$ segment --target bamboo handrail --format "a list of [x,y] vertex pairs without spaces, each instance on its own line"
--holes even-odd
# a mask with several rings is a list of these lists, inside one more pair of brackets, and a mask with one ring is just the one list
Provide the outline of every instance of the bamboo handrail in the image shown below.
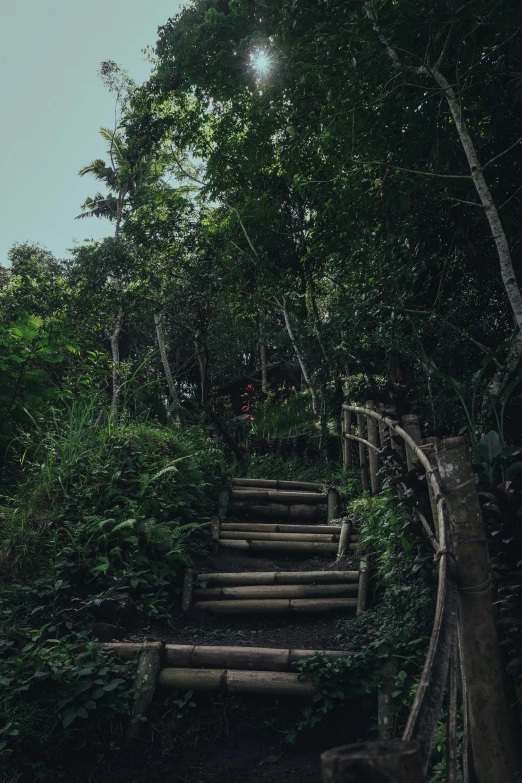
[[402,438],[424,468],[427,478],[431,485],[437,512],[438,550],[435,556],[439,561],[438,589],[435,615],[430,643],[418,688],[403,736],[403,741],[416,739],[419,743],[425,771],[427,771],[436,727],[443,701],[449,666],[450,656],[455,643],[456,630],[457,594],[455,581],[453,577],[453,562],[449,559],[454,557],[450,529],[449,513],[436,470],[422,450],[401,426],[390,418],[372,409],[362,406],[343,404],[342,410],[364,415],[387,425],[389,429]]
[[360,437],[350,433],[344,433],[344,438],[349,440],[353,440],[363,444],[374,451],[374,452],[379,453],[379,448],[375,446],[368,441]]

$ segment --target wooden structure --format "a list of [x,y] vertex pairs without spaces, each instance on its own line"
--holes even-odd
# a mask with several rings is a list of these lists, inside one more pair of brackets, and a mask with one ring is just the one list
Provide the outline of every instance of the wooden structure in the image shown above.
[[[371,743],[334,749],[323,755],[323,782],[342,783],[351,779],[366,783],[376,780],[411,783],[423,783],[429,762],[433,740],[447,685],[449,692],[447,781],[453,783],[457,781],[456,724],[458,683],[459,679],[466,736],[470,740],[473,762],[473,780],[477,783],[512,783],[521,766],[508,707],[498,652],[491,594],[491,573],[487,556],[486,538],[471,465],[469,445],[465,438],[447,439],[439,442],[432,438],[422,449],[420,423],[415,413],[402,418],[402,425],[371,403],[365,406],[344,404],[342,418],[343,461],[346,470],[352,463],[351,441],[359,442],[362,488],[368,487],[368,464],[370,468],[373,492],[377,487],[375,472],[378,465],[379,446],[384,447],[387,427],[396,442],[398,435],[404,444],[407,469],[424,473],[428,482],[433,516],[433,528],[420,511],[418,515],[434,549],[439,572],[436,610],[432,634],[423,672],[402,740],[393,744]],[[358,434],[350,430],[354,415],[358,422]],[[466,783],[469,779],[467,758],[463,763]],[[361,566],[360,586],[364,579]]]

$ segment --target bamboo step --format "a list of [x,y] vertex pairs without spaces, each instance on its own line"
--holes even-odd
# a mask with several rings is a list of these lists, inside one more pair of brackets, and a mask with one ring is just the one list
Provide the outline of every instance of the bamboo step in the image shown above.
[[359,582],[359,571],[322,571],[288,572],[280,571],[276,572],[250,572],[228,573],[200,573],[197,579],[198,583],[208,583],[212,585],[224,585],[231,586],[236,585],[309,584]]
[[311,505],[301,504],[289,505],[278,503],[264,504],[266,505],[244,502],[232,501],[228,507],[228,512],[232,515],[247,515],[262,519],[305,520],[318,520],[327,518],[327,506],[323,504]]
[[[261,539],[249,540],[245,539],[237,540],[220,538],[219,541],[220,546],[232,549],[247,550],[253,552],[265,551],[292,552],[303,552],[320,554],[337,553],[338,549],[338,543],[334,542],[303,541],[273,540],[265,540]],[[357,548],[357,544],[349,544],[349,550],[353,551]]]
[[315,492],[305,492],[273,490],[239,488],[232,490],[230,498],[233,501],[251,501],[257,503],[262,503],[303,504],[307,505],[312,504],[327,504],[328,495]]
[[243,693],[294,696],[309,696],[314,694],[317,688],[313,683],[299,680],[298,673],[274,671],[251,671],[224,669],[193,669],[168,667],[161,670],[159,676],[159,685],[167,689],[177,689],[203,691],[226,691],[232,693]]
[[[252,531],[280,533],[306,533],[329,534],[335,534],[339,535],[341,532],[341,526],[337,526],[322,524],[313,525],[287,524],[254,523],[254,522],[245,521],[243,522],[220,522],[220,529],[230,531],[240,531],[244,530]],[[352,535],[352,538],[358,538],[358,535]]]
[[358,583],[338,583],[334,584],[308,585],[304,584],[290,585],[253,585],[225,587],[201,588],[194,590],[193,595],[195,599],[204,600],[260,599],[299,598],[329,597],[333,596],[340,597],[358,594]]
[[[216,668],[217,667],[243,669],[255,669],[267,671],[283,671],[291,669],[292,665],[301,660],[313,657],[317,652],[312,650],[225,646],[184,645],[166,644],[165,649],[164,659],[167,666],[176,667]],[[346,656],[347,652],[339,651],[324,651],[320,653],[330,660],[335,660]]]
[[240,531],[220,530],[220,540],[226,539],[239,540],[279,541],[328,542],[339,542],[339,535],[328,533],[319,534],[313,533],[289,533],[267,532],[252,531],[246,530]]
[[283,481],[275,480],[259,479],[237,478],[232,478],[231,482],[234,487],[257,487],[265,489],[298,490],[299,491],[324,492],[326,486],[320,483],[306,482]]
[[217,614],[285,614],[294,613],[298,614],[319,613],[357,607],[357,598],[301,598],[299,599],[264,599],[195,601],[194,607]]

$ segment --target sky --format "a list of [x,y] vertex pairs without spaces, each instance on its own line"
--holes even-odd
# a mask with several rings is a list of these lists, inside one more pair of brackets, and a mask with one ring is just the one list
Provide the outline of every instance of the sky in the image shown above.
[[112,126],[114,119],[114,98],[103,85],[98,75],[100,62],[112,59],[139,82],[147,78],[151,68],[141,50],[157,41],[157,28],[178,12],[183,3],[179,0],[42,0],[13,0],[2,4],[0,32],[0,180],[1,184],[0,225],[0,266],[7,264],[7,251],[16,242],[39,243],[60,258],[67,256],[67,249],[91,237],[100,238],[112,234],[111,223],[94,218],[75,220],[86,197],[95,193],[97,184],[92,177],[78,177],[79,169],[97,157],[104,157],[105,145],[98,132],[101,126]]

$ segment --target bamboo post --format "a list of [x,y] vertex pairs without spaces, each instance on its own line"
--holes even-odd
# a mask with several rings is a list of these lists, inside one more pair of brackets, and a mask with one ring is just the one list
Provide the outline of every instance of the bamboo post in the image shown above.
[[192,598],[194,579],[194,570],[190,568],[185,568],[184,578],[182,592],[182,599],[181,603],[183,612],[187,612],[190,608],[192,602]]
[[337,560],[341,560],[346,554],[349,550],[349,546],[351,533],[352,524],[350,520],[342,523],[341,531],[339,541],[339,545],[337,553]]
[[340,501],[340,498],[338,490],[334,488],[329,488],[327,496],[327,520],[329,525],[333,520],[338,518],[338,514]]
[[[390,439],[392,449],[397,452],[400,457],[401,462],[403,457],[403,452],[402,439],[394,439],[394,433],[390,430],[388,434]],[[385,412],[387,416],[393,420],[396,420],[396,410],[395,406],[387,406]]]
[[161,660],[163,648],[163,642],[144,642],[140,649],[135,682],[135,696],[131,722],[126,732],[125,743],[128,745],[139,735],[145,716],[149,709],[153,699],[157,681],[161,668]]
[[[379,492],[378,463],[378,453],[372,449],[369,449],[369,465],[371,482],[372,494],[374,495]],[[368,440],[375,448],[379,448],[378,425],[376,420],[368,416],[367,422]],[[375,410],[375,403],[370,400],[365,403],[366,407],[372,410]]]
[[367,555],[364,555],[360,562],[360,571],[359,588],[358,593],[356,615],[358,616],[366,610],[368,589],[369,571],[369,559]]
[[321,755],[322,783],[425,783],[419,744],[412,741],[392,740],[385,742],[366,742],[334,748]]
[[[379,439],[380,447],[381,449],[385,447],[386,443],[389,438],[390,434],[387,427],[385,423],[381,421],[378,422]],[[382,415],[386,415],[386,406],[380,402],[376,407],[376,411]]]
[[213,516],[211,520],[211,527],[213,543],[213,548],[214,554],[218,554],[219,550],[219,546],[220,530],[221,522],[219,516]]
[[218,506],[218,515],[220,519],[226,518],[227,514],[228,505],[229,501],[230,491],[228,487],[223,487],[220,491],[219,495]]
[[468,697],[470,734],[474,766],[477,783],[512,783],[520,767],[517,749],[520,745],[519,730],[514,735],[503,676],[496,633],[491,592],[491,573],[489,565],[485,528],[477,495],[467,439],[460,437],[441,440],[437,446],[436,455],[443,491],[446,497],[452,521],[455,543],[461,652]]
[[[359,453],[361,476],[362,488],[363,492],[369,491],[370,487],[368,468],[368,459],[367,448],[361,442],[359,445]],[[365,420],[366,418],[363,414],[357,413],[357,425],[359,437],[366,439],[366,424]]]
[[[408,414],[402,417],[401,421],[403,429],[407,432],[417,445],[420,445],[422,437],[421,434],[420,420],[418,414]],[[410,448],[406,446],[407,467],[409,471],[415,468],[418,463],[418,461]]]
[[383,680],[378,692],[378,726],[379,740],[384,741],[394,739],[394,721],[395,713],[392,702],[392,695],[395,689],[395,679],[397,672],[397,661],[394,657],[390,656],[381,669]]
[[[436,450],[438,439],[434,437],[429,437],[431,438],[424,439],[421,446],[422,451],[423,451],[433,467],[436,467]],[[427,481],[428,488],[433,522],[435,531],[437,534],[437,508],[436,499],[434,495],[433,488],[430,481]]]
[[351,443],[348,439],[344,437],[346,433],[351,433],[352,423],[352,413],[347,410],[343,410],[342,415],[342,434],[343,440],[342,445],[343,463],[343,467],[345,474],[351,468]]

